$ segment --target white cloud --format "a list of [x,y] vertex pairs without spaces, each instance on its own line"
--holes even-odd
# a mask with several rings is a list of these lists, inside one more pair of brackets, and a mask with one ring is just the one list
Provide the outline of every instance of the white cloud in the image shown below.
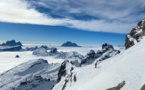
[[[74,28],[85,30],[94,31],[108,32],[121,33],[127,33],[134,27],[135,27],[136,21],[135,17],[137,16],[133,15],[129,17],[127,16],[132,12],[130,8],[129,8],[125,10],[116,11],[120,9],[110,10],[114,8],[115,8],[121,4],[121,7],[124,7],[125,9],[124,2],[121,3],[122,0],[118,1],[114,0],[110,0],[115,2],[112,3],[107,1],[107,5],[109,5],[108,7],[102,6],[100,5],[105,5],[106,1],[105,0],[99,1],[101,0],[96,0],[99,2],[96,2],[95,0],[91,0],[95,2],[91,2],[88,0],[84,0],[83,2],[80,0],[77,2],[71,0],[69,0],[73,2],[70,4],[71,3],[67,0],[61,0],[61,2],[60,4],[60,0],[53,0],[54,1],[48,4],[50,5],[46,5],[45,2],[52,1],[52,0],[42,0],[38,3],[48,8],[50,8],[54,9],[54,11],[60,10],[64,8],[69,12],[67,13],[82,13],[93,16],[99,16],[106,19],[98,20],[91,20],[87,21],[81,20],[76,20],[68,18],[64,19],[60,19],[49,17],[51,16],[46,16],[46,14],[38,12],[38,11],[31,6],[31,3],[29,3],[23,0],[0,0],[0,21],[6,22],[19,23],[39,24],[44,25],[53,25],[55,26],[60,25],[69,27]],[[134,4],[138,6],[139,3],[135,4],[133,1],[132,5],[129,6],[133,8]],[[113,20],[110,22],[106,21],[109,19]],[[121,21],[126,21],[130,23],[124,23]],[[82,7],[86,2],[86,7]],[[74,6],[75,8],[72,8],[73,6],[74,5],[76,5],[76,7]],[[144,15],[141,15],[141,19],[143,16]],[[117,21],[120,20],[121,22]],[[75,4],[71,4],[73,3],[75,3]],[[133,0],[128,0],[131,1]],[[54,7],[55,4],[55,9]]]

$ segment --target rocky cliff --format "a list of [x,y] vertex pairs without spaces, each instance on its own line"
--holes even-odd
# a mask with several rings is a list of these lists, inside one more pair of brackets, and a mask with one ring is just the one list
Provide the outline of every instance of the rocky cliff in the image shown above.
[[134,44],[140,42],[140,40],[141,40],[144,35],[145,37],[145,20],[141,21],[140,21],[135,28],[132,29],[131,32],[126,35],[125,42],[125,49],[127,49],[133,46],[134,45],[136,45]]

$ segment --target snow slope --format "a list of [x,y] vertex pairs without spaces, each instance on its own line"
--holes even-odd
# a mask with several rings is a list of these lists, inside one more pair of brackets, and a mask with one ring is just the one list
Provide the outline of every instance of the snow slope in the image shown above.
[[[120,54],[99,63],[96,69],[95,70],[95,65],[93,64],[82,67],[81,68],[75,67],[73,71],[69,73],[65,76],[63,76],[60,82],[56,84],[53,90],[93,90],[105,90],[116,86],[123,81],[125,81],[126,84],[120,89],[123,90],[140,90],[141,88],[145,83],[145,59],[144,55],[145,51],[144,46],[145,48],[145,37],[143,37],[143,40],[132,47],[124,51]],[[72,81],[69,80],[68,77],[71,73],[75,73],[77,81],[76,82]],[[66,80],[68,80],[67,84],[66,85],[64,89],[63,87],[64,85]]]
[[51,89],[56,82],[57,80],[57,75],[60,65],[61,64],[49,64],[46,60],[40,59],[36,60],[31,60],[27,62],[21,64],[1,74],[0,75],[0,90],[31,90],[29,89],[34,90],[39,90],[43,88],[43,90],[51,90]]
[[[36,56],[32,55],[32,51],[25,51],[21,52],[0,52],[0,73],[4,73],[3,72],[8,70],[22,63],[26,62],[30,60],[42,58],[46,60],[50,63],[61,63],[65,60],[61,59],[57,59],[57,60],[52,57],[50,57]],[[16,55],[19,55],[21,57],[19,58],[15,58]]]

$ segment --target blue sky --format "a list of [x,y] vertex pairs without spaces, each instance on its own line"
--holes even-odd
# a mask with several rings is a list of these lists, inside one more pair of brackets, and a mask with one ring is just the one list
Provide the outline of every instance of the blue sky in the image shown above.
[[88,0],[0,0],[0,40],[9,40],[13,39],[22,41],[45,42],[51,42],[62,43],[66,41],[71,41],[76,42],[82,44],[87,44],[92,45],[101,44],[106,42],[112,44],[117,44],[122,45],[124,44],[125,36],[128,32],[129,33],[132,28],[135,27],[138,22],[144,19],[144,13],[143,9],[145,4],[144,0]]

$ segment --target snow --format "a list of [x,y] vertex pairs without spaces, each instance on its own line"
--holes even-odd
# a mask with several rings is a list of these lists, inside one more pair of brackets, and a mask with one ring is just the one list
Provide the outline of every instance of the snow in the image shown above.
[[[32,55],[32,51],[25,51],[21,52],[0,52],[0,65],[1,69],[0,67],[0,73],[1,73],[10,69],[20,64],[28,61],[31,60],[42,58],[46,60],[50,63],[61,63],[65,60],[61,59],[57,59],[57,60],[52,57],[50,57],[36,56]],[[16,55],[19,55],[21,57],[19,58],[15,58]]]
[[13,90],[14,87],[15,89],[16,90],[28,90],[30,89],[35,90],[39,90],[42,86],[43,88],[43,90],[50,90],[55,83],[56,83],[57,77],[57,73],[59,69],[60,64],[49,64],[46,60],[40,59],[36,59],[38,60],[31,60],[27,62],[21,64],[7,71],[0,75],[0,86],[1,90]]
[[[143,40],[132,47],[124,51],[120,54],[99,63],[97,67],[99,68],[95,69],[95,65],[93,64],[85,66],[80,68],[76,67],[75,68],[73,72],[76,73],[77,81],[75,82],[70,82],[70,80],[64,90],[105,90],[113,87],[116,86],[123,81],[126,83],[123,88],[120,89],[123,90],[140,90],[141,88],[145,83],[145,71],[144,73],[145,63],[144,55],[145,51],[144,47],[145,45],[145,37],[143,37]],[[61,80],[60,83],[56,84],[56,86],[52,89],[55,90],[60,90],[62,87],[62,83],[64,82],[65,78]]]

